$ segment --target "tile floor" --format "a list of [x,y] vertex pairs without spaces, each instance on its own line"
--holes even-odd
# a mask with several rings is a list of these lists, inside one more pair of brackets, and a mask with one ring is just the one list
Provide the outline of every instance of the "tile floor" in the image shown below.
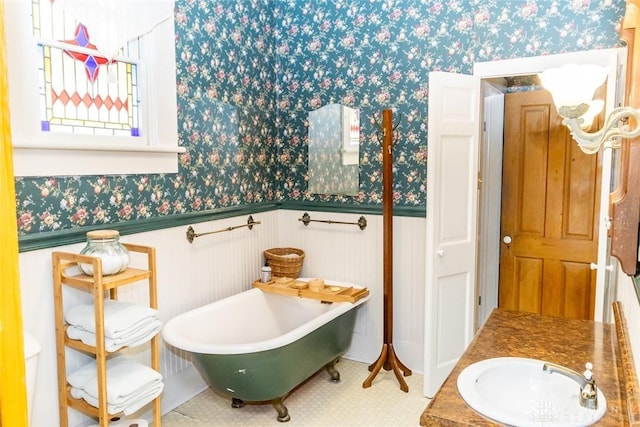
[[405,378],[409,388],[409,393],[402,392],[392,371],[381,370],[369,388],[363,388],[362,383],[369,376],[368,364],[342,359],[336,366],[341,375],[341,382],[333,383],[324,368],[290,394],[284,402],[292,419],[286,423],[276,421],[277,413],[271,404],[252,405],[248,404],[241,408],[232,408],[228,398],[220,396],[209,389],[162,417],[162,427],[262,426],[329,426],[333,427],[346,426],[418,426],[420,416],[430,400],[422,395],[423,386],[422,375],[414,374]]

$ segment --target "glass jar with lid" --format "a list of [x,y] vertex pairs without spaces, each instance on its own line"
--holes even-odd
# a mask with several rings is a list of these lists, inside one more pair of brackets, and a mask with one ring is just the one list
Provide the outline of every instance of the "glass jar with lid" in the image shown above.
[[[80,254],[101,258],[102,266],[102,275],[108,275],[115,274],[125,270],[128,266],[129,262],[129,253],[126,247],[121,244],[119,240],[119,232],[116,230],[96,230],[87,233],[87,245],[81,250]],[[79,263],[78,265],[81,271],[88,275],[93,275],[93,265],[89,264]]]

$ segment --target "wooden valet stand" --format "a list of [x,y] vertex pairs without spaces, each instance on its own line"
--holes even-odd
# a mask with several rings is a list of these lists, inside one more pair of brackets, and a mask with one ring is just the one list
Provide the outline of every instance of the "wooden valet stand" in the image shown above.
[[408,392],[409,388],[403,377],[411,375],[411,370],[404,365],[396,356],[392,342],[393,328],[393,197],[393,171],[392,166],[393,160],[392,156],[393,134],[396,126],[393,125],[393,111],[386,108],[383,112],[382,134],[383,138],[383,249],[384,254],[383,269],[384,307],[384,341],[381,352],[377,360],[367,368],[371,373],[363,383],[363,389],[371,386],[373,380],[382,368],[388,371],[393,370],[402,391]]

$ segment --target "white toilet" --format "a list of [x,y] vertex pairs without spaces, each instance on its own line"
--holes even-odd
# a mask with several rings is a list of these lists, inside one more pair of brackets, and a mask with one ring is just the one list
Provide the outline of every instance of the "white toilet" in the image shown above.
[[33,404],[33,398],[35,390],[35,385],[37,376],[38,360],[38,356],[41,350],[41,347],[34,337],[24,331],[24,344],[25,366],[28,412],[29,420],[30,422]]

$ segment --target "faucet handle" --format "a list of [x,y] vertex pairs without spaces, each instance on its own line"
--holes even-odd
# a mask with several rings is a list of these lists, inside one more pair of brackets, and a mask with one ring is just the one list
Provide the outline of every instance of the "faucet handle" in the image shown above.
[[581,406],[591,409],[597,409],[597,387],[593,378],[593,364],[588,361],[585,365],[585,370],[583,373],[584,378],[587,382],[581,389],[580,398],[580,402]]
[[587,362],[585,365],[585,370],[583,373],[584,376],[586,380],[591,380],[593,376],[593,371],[592,373],[593,365],[591,362]]

